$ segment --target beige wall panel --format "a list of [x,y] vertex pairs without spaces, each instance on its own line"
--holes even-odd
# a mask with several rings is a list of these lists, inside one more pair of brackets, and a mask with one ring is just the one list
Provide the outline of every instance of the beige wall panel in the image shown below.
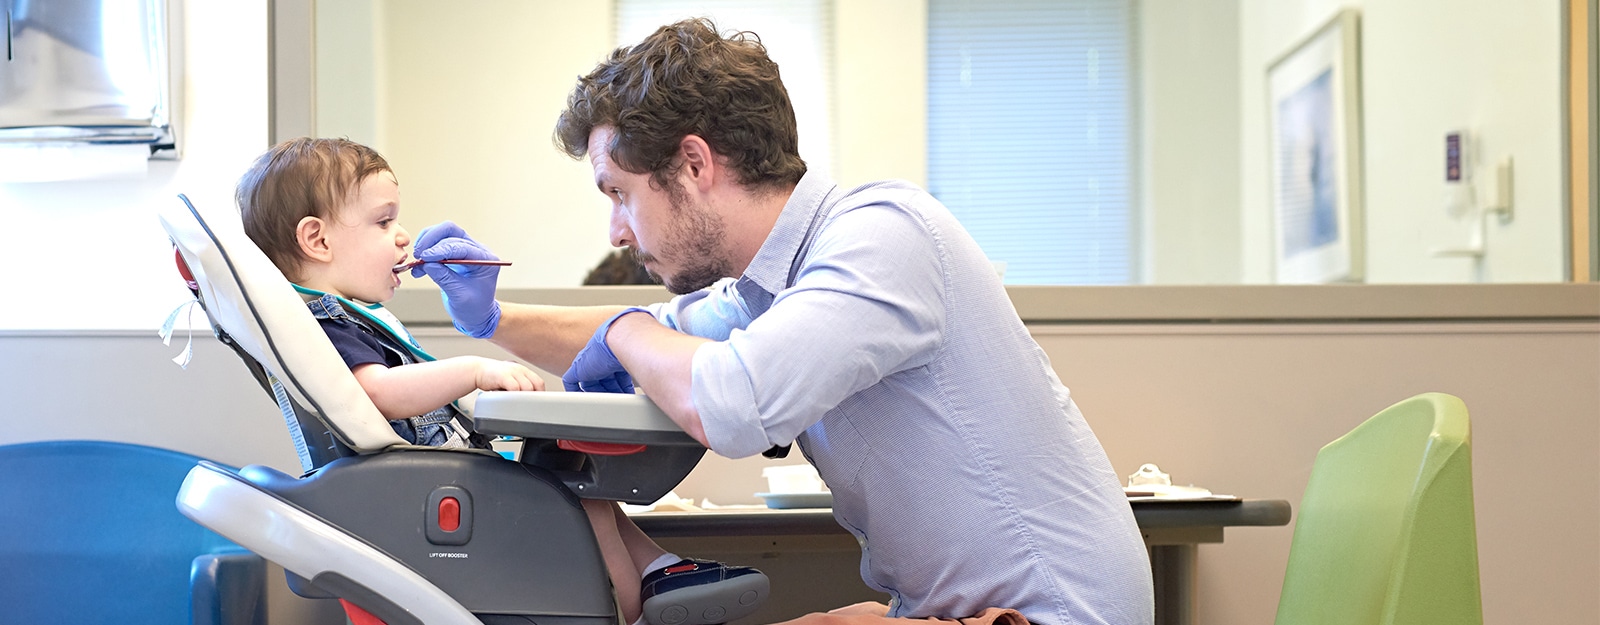
[[[1122,476],[1133,472],[1142,462],[1156,462],[1179,483],[1191,483],[1238,496],[1288,499],[1297,507],[1318,449],[1392,403],[1421,392],[1438,391],[1461,396],[1471,413],[1480,565],[1486,622],[1583,623],[1600,608],[1593,590],[1600,585],[1600,497],[1592,482],[1600,472],[1600,327],[1593,324],[1432,324],[1412,325],[1045,327],[1034,330]],[[1271,623],[1292,535],[1292,527],[1228,529],[1225,544],[1200,547],[1198,623]]]
[[[1157,462],[1177,480],[1244,497],[1287,499],[1297,507],[1317,449],[1395,401],[1430,390],[1463,397],[1473,418],[1475,495],[1486,622],[1587,623],[1600,604],[1600,492],[1593,485],[1600,463],[1600,325],[1593,322],[1413,324],[1238,324],[1038,325],[1033,330],[1109,453],[1118,473],[1126,475],[1143,462]],[[0,333],[0,395],[8,399],[7,417],[0,418],[0,445],[35,440],[83,438],[125,441],[167,447],[237,465],[259,463],[294,472],[298,466],[274,406],[227,349],[206,333],[195,336],[195,362],[184,371],[167,360],[181,349],[142,332]],[[1271,623],[1293,527],[1228,529],[1225,543],[1200,547],[1198,624]],[[774,462],[758,458],[738,460],[708,458],[678,489],[680,495],[722,503],[758,503],[752,493],[765,490],[759,471]],[[435,355],[505,355],[496,348],[440,328],[420,328],[416,333]],[[814,573],[847,582],[857,576],[852,557],[827,557]]]

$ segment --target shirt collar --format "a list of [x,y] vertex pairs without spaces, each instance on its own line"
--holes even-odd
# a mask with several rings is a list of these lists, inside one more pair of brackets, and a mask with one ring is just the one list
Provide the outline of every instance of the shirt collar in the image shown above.
[[819,211],[823,209],[824,200],[836,184],[825,174],[816,170],[806,172],[791,194],[772,230],[739,280],[738,289],[741,295],[751,300],[752,288],[757,288],[765,293],[766,305],[770,305],[771,298],[788,286],[790,271]]

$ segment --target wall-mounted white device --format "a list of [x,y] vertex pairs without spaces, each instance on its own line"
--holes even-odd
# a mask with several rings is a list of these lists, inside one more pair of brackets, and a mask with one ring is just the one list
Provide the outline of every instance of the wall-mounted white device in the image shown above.
[[1469,134],[1462,130],[1446,134],[1446,212],[1453,217],[1469,216],[1474,220],[1469,242],[1466,246],[1434,249],[1431,254],[1436,257],[1458,257],[1483,258],[1487,252],[1486,244],[1488,221],[1496,215],[1501,225],[1510,222],[1513,216],[1514,180],[1512,159],[1509,155],[1496,163],[1491,193],[1492,202],[1478,207],[1472,182],[1472,148]]
[[1458,218],[1468,213],[1475,203],[1471,172],[1471,136],[1464,130],[1447,132],[1445,139],[1444,204],[1448,216]]

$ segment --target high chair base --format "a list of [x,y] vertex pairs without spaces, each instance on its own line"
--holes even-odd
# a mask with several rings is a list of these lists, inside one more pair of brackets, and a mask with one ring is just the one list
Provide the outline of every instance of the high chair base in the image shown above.
[[262,466],[248,466],[236,473],[206,462],[192,469],[178,495],[178,506],[185,515],[276,563],[303,580],[302,595],[343,597],[392,625],[408,623],[471,623],[536,621],[542,625],[614,625],[617,617],[606,574],[588,522],[577,499],[546,471],[482,454],[428,450],[405,450],[338,460],[300,480]]

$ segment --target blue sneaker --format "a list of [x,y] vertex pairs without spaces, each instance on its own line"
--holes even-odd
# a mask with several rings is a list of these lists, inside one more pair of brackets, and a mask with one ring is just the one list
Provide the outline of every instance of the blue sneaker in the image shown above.
[[761,571],[750,567],[728,566],[718,562],[692,559],[684,559],[675,564],[650,573],[643,578],[641,592],[644,616],[651,625],[717,625],[741,618],[754,612],[770,593],[770,581]]

